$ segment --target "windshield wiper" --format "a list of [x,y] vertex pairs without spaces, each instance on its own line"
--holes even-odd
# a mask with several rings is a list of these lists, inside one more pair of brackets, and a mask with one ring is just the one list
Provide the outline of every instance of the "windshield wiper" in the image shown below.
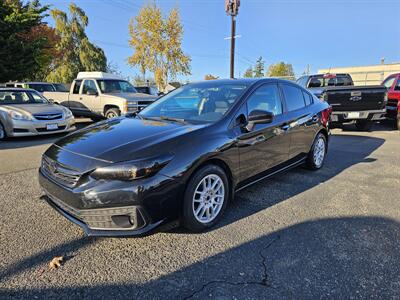
[[179,118],[175,118],[166,116],[160,116],[159,118],[162,120],[171,121],[180,123],[184,124],[188,124],[187,123],[184,119]]

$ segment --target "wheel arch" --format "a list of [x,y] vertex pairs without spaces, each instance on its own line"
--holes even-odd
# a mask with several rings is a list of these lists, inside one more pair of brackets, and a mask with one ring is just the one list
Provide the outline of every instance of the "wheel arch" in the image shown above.
[[103,113],[104,117],[107,111],[108,110],[113,108],[118,109],[121,113],[121,109],[118,105],[112,104],[107,104],[104,106]]

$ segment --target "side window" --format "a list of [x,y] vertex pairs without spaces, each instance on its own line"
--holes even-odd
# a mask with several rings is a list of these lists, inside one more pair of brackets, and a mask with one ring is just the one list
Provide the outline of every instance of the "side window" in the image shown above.
[[282,114],[282,103],[280,97],[278,86],[275,84],[267,84],[260,87],[249,97],[247,101],[247,105],[248,113],[254,110],[261,110],[268,111],[274,113],[274,115],[278,115]]
[[88,92],[92,92],[93,93],[97,92],[97,89],[94,81],[92,80],[85,80],[83,86],[82,90],[82,94],[88,94]]
[[313,103],[313,99],[311,95],[308,93],[304,91],[302,91],[304,99],[306,106],[311,105]]
[[82,82],[81,80],[76,80],[74,86],[73,90],[73,94],[79,94],[80,87]]
[[303,91],[294,86],[287,84],[282,84],[282,88],[285,98],[288,111],[293,111],[305,107],[305,104],[302,92]]
[[386,88],[390,89],[392,87],[394,80],[395,82],[395,77],[390,77],[392,78],[389,78],[383,82],[383,84]]

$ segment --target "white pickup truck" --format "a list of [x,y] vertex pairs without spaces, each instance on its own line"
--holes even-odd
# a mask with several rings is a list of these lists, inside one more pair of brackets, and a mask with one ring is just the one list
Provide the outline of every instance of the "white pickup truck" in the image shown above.
[[120,78],[115,75],[102,72],[80,72],[72,84],[69,92],[43,92],[43,95],[52,102],[60,104],[69,108],[76,117],[88,117],[94,120],[98,120],[102,118],[113,118],[129,112],[134,112],[139,111],[157,99],[158,97],[137,92],[135,88],[127,81]]

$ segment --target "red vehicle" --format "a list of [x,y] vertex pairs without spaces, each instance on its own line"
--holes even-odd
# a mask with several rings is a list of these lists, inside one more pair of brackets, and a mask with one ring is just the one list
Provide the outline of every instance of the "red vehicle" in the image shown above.
[[387,113],[387,118],[395,120],[397,129],[400,130],[400,73],[396,73],[398,74],[393,74],[387,77],[382,83],[382,84],[388,88],[388,92]]

